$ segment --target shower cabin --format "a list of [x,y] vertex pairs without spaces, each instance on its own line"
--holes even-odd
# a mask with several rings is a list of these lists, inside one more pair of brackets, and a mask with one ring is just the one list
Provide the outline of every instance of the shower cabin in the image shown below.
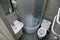
[[[43,17],[43,14],[46,6],[47,0],[16,0],[18,5],[17,6],[19,7],[17,8],[19,13],[19,19],[21,21],[24,23],[24,28],[26,32],[31,33],[34,32],[33,29],[36,30],[39,27]],[[30,30],[28,31],[28,30]],[[30,31],[30,32],[29,32]],[[32,31],[32,32],[31,32]]]
[[20,21],[21,20],[24,24],[25,22],[25,18],[28,14],[32,14],[34,17],[39,19],[39,21],[41,21],[45,8],[47,1],[48,0],[16,0],[18,5],[17,4],[18,8],[17,7],[19,14]]

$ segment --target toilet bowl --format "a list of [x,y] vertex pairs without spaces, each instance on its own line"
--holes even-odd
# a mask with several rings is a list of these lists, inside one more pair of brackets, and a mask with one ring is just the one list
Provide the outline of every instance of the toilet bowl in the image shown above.
[[51,22],[47,20],[43,19],[45,20],[42,21],[41,28],[38,29],[37,34],[39,38],[43,38],[46,34],[48,29],[49,29]]
[[46,34],[47,32],[45,28],[39,28],[37,33],[39,38],[43,38]]

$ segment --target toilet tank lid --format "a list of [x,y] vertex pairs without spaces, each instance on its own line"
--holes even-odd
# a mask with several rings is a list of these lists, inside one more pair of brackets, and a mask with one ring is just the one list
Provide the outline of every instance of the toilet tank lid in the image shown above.
[[45,19],[43,19],[41,26],[42,27],[46,29],[47,30],[48,30],[51,24],[51,22]]

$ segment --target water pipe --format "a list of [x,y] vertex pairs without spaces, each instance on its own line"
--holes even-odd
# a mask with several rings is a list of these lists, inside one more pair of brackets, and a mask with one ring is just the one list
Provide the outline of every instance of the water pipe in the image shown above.
[[57,20],[56,20],[59,25],[60,25],[60,20],[59,22],[60,14],[60,8],[59,8],[57,16]]
[[60,9],[59,7],[58,13],[54,18],[53,23],[51,29],[51,30],[53,33],[54,34],[59,37],[60,37],[60,34],[56,33],[54,30],[55,20],[60,26],[59,16],[60,18]]

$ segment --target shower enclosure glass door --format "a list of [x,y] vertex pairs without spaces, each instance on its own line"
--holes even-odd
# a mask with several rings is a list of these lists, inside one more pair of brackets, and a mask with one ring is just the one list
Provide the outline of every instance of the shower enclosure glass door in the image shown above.
[[[24,24],[27,24],[25,23],[25,19],[28,14],[32,14],[33,15],[33,17],[35,17],[40,20],[39,21],[41,21],[41,18],[42,18],[42,14],[44,11],[45,10],[45,6],[46,6],[47,0],[16,0],[18,4],[18,12],[19,12],[19,17],[20,17],[20,19]],[[43,12],[42,11],[43,11]]]

